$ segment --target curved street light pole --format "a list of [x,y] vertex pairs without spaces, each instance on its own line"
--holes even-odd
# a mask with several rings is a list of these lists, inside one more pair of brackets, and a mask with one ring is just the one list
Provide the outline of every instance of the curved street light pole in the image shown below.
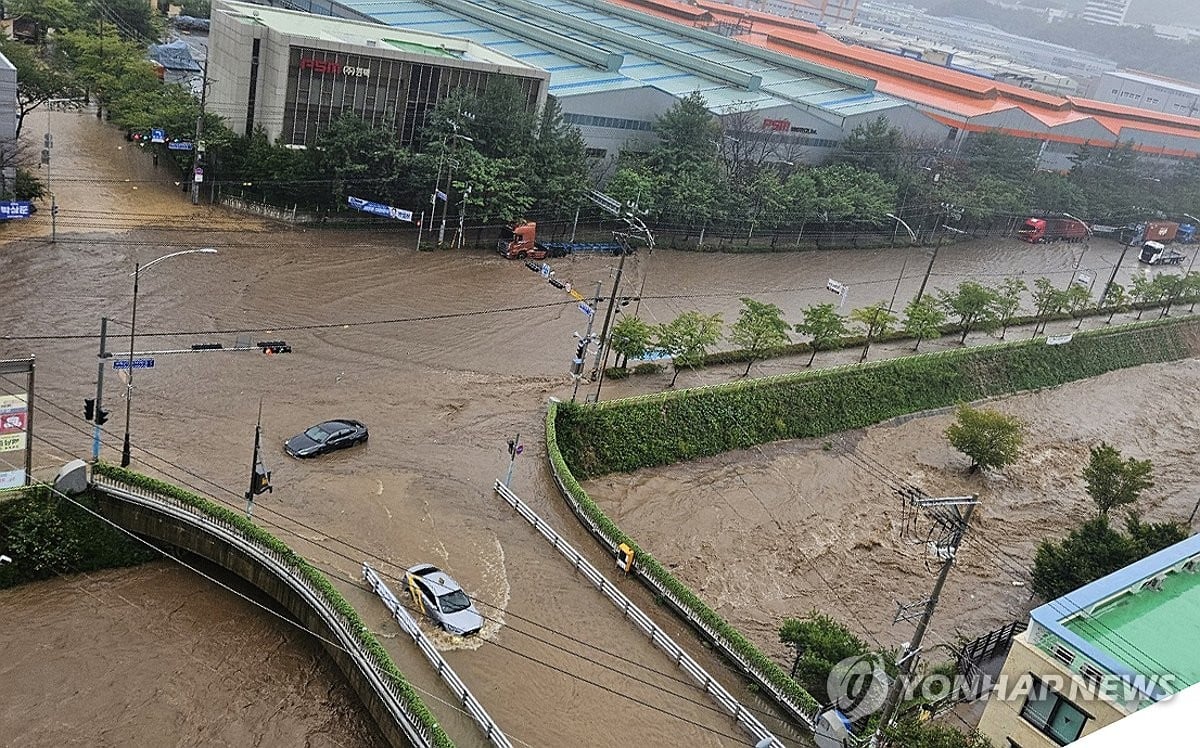
[[134,362],[137,305],[140,273],[160,262],[178,256],[190,254],[216,254],[218,250],[211,248],[200,248],[179,251],[162,256],[144,265],[135,264],[135,271],[131,274],[134,278],[133,293],[133,304],[131,316],[129,344],[126,373],[126,402],[125,427],[122,451],[121,467],[128,467],[131,461],[131,449],[130,430],[131,408],[133,390]]

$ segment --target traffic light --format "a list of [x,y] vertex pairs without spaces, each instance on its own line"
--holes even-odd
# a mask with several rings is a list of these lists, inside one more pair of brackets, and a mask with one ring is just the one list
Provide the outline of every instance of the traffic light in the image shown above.
[[101,408],[96,411],[96,416],[95,423],[98,425],[102,425],[106,423],[109,417],[109,411]]
[[571,374],[575,376],[581,375],[583,368],[584,361],[587,351],[589,339],[585,337],[580,339],[575,356],[572,362],[571,369]]
[[264,465],[260,463],[255,466],[252,482],[252,491],[254,495],[258,495],[268,492],[274,492],[270,483],[271,477],[271,472],[266,470]]
[[84,412],[85,420],[89,422],[93,421],[95,418],[95,398],[84,398]]
[[257,346],[267,355],[286,353],[292,352],[291,347],[284,341],[258,341]]
[[508,439],[507,442],[508,453],[511,457],[515,457],[516,453],[516,441],[513,439]]

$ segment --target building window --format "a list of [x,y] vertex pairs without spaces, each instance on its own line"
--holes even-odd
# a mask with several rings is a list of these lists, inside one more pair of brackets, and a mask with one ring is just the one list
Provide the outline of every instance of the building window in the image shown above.
[[1087,714],[1031,674],[1034,684],[1020,713],[1021,717],[1052,739],[1059,745],[1065,745],[1078,739],[1088,718]]

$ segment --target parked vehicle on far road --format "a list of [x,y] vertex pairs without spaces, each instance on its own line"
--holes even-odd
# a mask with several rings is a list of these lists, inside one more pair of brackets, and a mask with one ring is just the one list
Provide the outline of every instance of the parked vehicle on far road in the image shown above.
[[610,254],[619,254],[623,251],[621,244],[614,242],[541,242],[536,239],[536,222],[523,222],[513,226],[503,228],[501,237],[497,243],[497,251],[507,259],[540,260],[549,257],[562,257],[572,253],[595,252]]
[[1143,244],[1138,257],[1139,262],[1152,265],[1181,265],[1185,255],[1176,249],[1170,248],[1157,241],[1148,241]]
[[1054,217],[1040,218],[1032,217],[1026,219],[1022,225],[1017,231],[1018,238],[1030,243],[1045,243],[1061,241],[1076,242],[1084,240],[1088,235],[1088,227],[1080,221],[1068,218]]
[[284,450],[293,457],[302,458],[312,457],[366,442],[368,438],[368,430],[366,425],[358,421],[349,419],[339,419],[322,422],[287,440],[284,444]]
[[[1134,246],[1143,246],[1147,242],[1157,242],[1165,245],[1184,238],[1178,237],[1181,227],[1178,222],[1164,220],[1153,220],[1127,225],[1121,229],[1119,241],[1123,244]],[[1184,229],[1184,236],[1190,239],[1195,230],[1190,226]]]
[[426,615],[450,634],[464,636],[476,634],[481,630],[484,620],[459,584],[445,572],[431,564],[421,564],[408,569],[405,574],[407,587],[415,605]]

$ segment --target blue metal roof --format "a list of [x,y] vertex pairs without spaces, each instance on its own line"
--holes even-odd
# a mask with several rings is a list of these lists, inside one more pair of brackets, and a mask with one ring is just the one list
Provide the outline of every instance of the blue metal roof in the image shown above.
[[[831,70],[828,78],[810,65],[770,59],[759,48],[744,44],[729,47],[729,40],[713,35],[711,44],[702,38],[690,38],[682,26],[679,34],[650,22],[628,17],[628,9],[616,16],[591,8],[592,4],[570,0],[542,0],[535,7],[516,0],[460,0],[452,5],[442,0],[371,0],[341,0],[336,4],[390,25],[465,38],[551,72],[548,94],[563,97],[648,86],[679,96],[700,90],[714,111],[729,111],[752,104],[761,109],[800,105],[828,119],[906,106],[904,102],[844,80]],[[563,50],[556,40],[584,45],[599,53],[622,55],[619,71],[607,71]],[[507,22],[524,22],[535,28],[526,36],[491,26],[471,16],[497,14]],[[762,79],[757,91],[722,79],[720,71],[710,72],[712,63],[724,66],[732,77],[756,76]],[[583,28],[573,28],[571,20],[590,22]],[[681,53],[696,61],[673,59]]]

